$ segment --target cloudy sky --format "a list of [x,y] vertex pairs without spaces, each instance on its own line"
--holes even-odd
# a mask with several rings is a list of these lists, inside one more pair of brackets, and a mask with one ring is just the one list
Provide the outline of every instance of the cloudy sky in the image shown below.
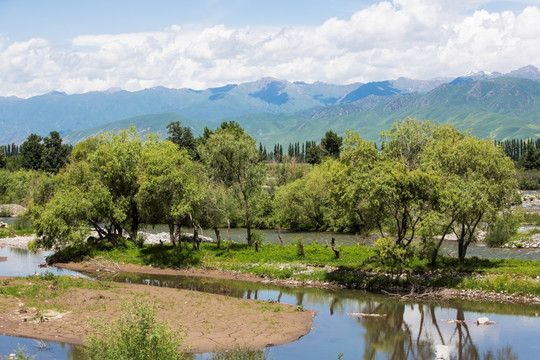
[[120,88],[132,91],[158,86],[200,89],[255,80],[267,76],[293,81],[320,81],[339,84],[392,79],[402,76],[425,79],[441,76],[458,76],[474,70],[507,72],[529,64],[540,67],[540,0],[489,1],[479,0],[232,0],[100,0],[84,1],[62,0],[0,0],[0,96],[29,97],[54,90],[73,93]]

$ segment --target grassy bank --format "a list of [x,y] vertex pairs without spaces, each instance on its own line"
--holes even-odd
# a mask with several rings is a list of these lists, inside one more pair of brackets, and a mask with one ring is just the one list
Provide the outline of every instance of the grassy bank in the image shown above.
[[258,252],[244,244],[233,243],[228,250],[224,247],[218,250],[215,244],[202,244],[199,251],[191,249],[191,244],[187,249],[166,244],[162,246],[155,245],[139,248],[129,244],[122,248],[97,249],[88,247],[67,248],[50,257],[49,262],[60,262],[77,261],[86,258],[103,258],[114,262],[153,266],[163,268],[199,268],[232,271],[254,274],[270,279],[322,282],[354,288],[372,290],[383,290],[388,289],[407,291],[411,289],[441,288],[481,290],[520,295],[540,295],[540,261],[508,259],[480,259],[475,257],[467,258],[464,263],[459,263],[457,259],[444,257],[440,258],[435,266],[431,266],[426,259],[412,258],[399,274],[393,269],[388,268],[378,262],[375,250],[364,246],[340,246],[341,258],[337,259],[330,247],[315,244],[303,245],[303,257],[298,245],[287,245],[282,248],[278,245],[267,244]]

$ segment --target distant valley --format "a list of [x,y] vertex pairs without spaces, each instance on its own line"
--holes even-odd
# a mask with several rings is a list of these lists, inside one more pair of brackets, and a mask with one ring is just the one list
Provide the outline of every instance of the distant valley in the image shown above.
[[0,144],[21,143],[31,132],[45,135],[52,130],[58,130],[66,141],[74,143],[100,132],[125,128],[133,123],[141,133],[155,132],[166,135],[166,125],[172,121],[181,121],[183,125],[191,127],[197,136],[205,127],[214,128],[223,120],[234,120],[241,124],[257,141],[269,146],[277,142],[284,144],[291,142],[320,139],[328,129],[343,134],[347,128],[358,132],[365,138],[377,140],[380,132],[389,129],[394,120],[409,116],[421,119],[430,119],[440,124],[451,123],[461,130],[469,130],[479,137],[497,139],[538,137],[540,133],[540,71],[531,65],[506,74],[477,72],[454,78],[441,78],[429,80],[400,79],[362,84],[336,85],[317,82],[312,84],[265,78],[253,82],[203,90],[155,88],[134,92],[119,90],[70,95],[54,92],[26,99],[0,97]]

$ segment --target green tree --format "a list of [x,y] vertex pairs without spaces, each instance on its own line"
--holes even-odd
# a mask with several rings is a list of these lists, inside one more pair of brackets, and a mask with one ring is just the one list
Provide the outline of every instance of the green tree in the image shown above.
[[338,158],[340,154],[341,148],[343,142],[343,138],[339,136],[333,131],[327,131],[324,136],[321,140],[321,146],[324,153],[325,154],[334,158]]
[[371,192],[373,188],[374,177],[372,172],[381,159],[373,143],[363,140],[358,133],[347,131],[339,161],[335,162],[331,169],[331,195],[335,202],[333,217],[335,227],[361,233],[365,236],[376,226],[379,215],[376,204],[371,198]]
[[278,188],[275,194],[274,205],[276,221],[285,227],[294,230],[321,230],[328,227],[328,216],[331,204],[330,184],[330,169],[332,166],[332,161],[327,161],[319,166],[314,167],[312,171],[298,179]]
[[208,172],[214,180],[230,189],[243,208],[244,224],[247,229],[247,241],[251,247],[251,230],[253,222],[253,202],[262,190],[262,183],[264,179],[264,165],[260,160],[255,140],[243,131],[235,122],[230,123],[223,123],[208,139],[204,145],[199,148],[199,152]]
[[39,170],[43,167],[42,166],[43,144],[41,143],[42,137],[36,134],[31,133],[21,146],[22,164],[24,169]]
[[51,131],[49,137],[45,137],[43,140],[43,144],[41,162],[41,169],[47,172],[54,173],[58,173],[60,169],[65,166],[70,148],[67,144],[62,145],[62,139],[57,131]]
[[435,126],[431,121],[418,121],[408,117],[402,121],[396,121],[389,132],[383,132],[384,145],[381,153],[383,161],[379,162],[374,175],[375,182],[373,187],[374,201],[378,202],[378,208],[385,213],[390,227],[396,236],[396,241],[398,245],[408,246],[414,238],[422,224],[423,218],[432,211],[437,195],[436,191],[439,178],[432,169],[422,167],[424,150],[429,143]]
[[192,132],[189,127],[182,127],[180,121],[176,121],[168,124],[167,127],[167,131],[169,135],[167,139],[174,143],[181,149],[186,149],[188,153],[192,159],[197,159],[197,153],[196,148],[197,144]]
[[319,146],[315,144],[313,144],[313,145],[307,148],[306,151],[305,161],[308,163],[313,165],[318,164],[321,162],[321,151]]
[[528,170],[535,169],[537,170],[540,169],[540,149],[536,149],[531,143],[527,148],[527,150],[524,156],[520,159],[519,164],[519,165]]
[[140,186],[136,196],[139,211],[145,224],[152,224],[167,223],[169,230],[171,243],[176,246],[180,233],[180,228],[185,217],[190,211],[187,201],[189,194],[196,190],[196,177],[194,165],[188,157],[187,150],[179,148],[170,141],[161,141],[156,135],[147,139],[144,145],[138,167],[140,175],[139,182]]
[[64,172],[57,175],[59,183],[57,190],[47,203],[43,204],[36,200],[31,202],[30,207],[37,233],[44,248],[51,248],[68,244],[77,244],[84,240],[88,233],[90,225],[97,233],[100,241],[107,239],[118,247],[117,237],[122,237],[124,230],[128,232],[132,240],[136,240],[141,218],[136,199],[139,186],[139,178],[138,165],[141,155],[143,144],[135,129],[131,128],[114,134],[106,133],[77,144],[73,152],[72,160]]
[[6,156],[4,152],[5,151],[0,151],[0,169],[5,168],[7,165],[7,161]]
[[440,176],[440,183],[437,209],[443,216],[444,221],[441,225],[442,239],[449,233],[455,233],[458,241],[458,255],[460,262],[465,259],[467,249],[470,243],[475,240],[475,233],[482,221],[488,221],[502,211],[508,209],[518,196],[514,165],[501,148],[494,145],[492,141],[477,139],[467,134],[462,134],[449,127],[437,128],[432,145],[426,149],[426,166],[431,168]]

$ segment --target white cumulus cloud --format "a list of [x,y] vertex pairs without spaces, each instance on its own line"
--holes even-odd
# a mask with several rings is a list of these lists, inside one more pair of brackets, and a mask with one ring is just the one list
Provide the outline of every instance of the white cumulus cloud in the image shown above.
[[60,47],[43,38],[9,44],[0,36],[0,95],[27,97],[55,90],[73,93],[120,88],[132,91],[154,86],[204,88],[255,80],[261,77],[270,76],[289,80],[318,81],[345,83],[390,79],[402,76],[417,78],[429,78],[439,76],[456,76],[474,69],[505,72],[529,64],[540,66],[540,29],[537,24],[540,14],[540,8],[532,4],[520,13],[507,12],[491,12],[475,9],[488,1],[476,0],[394,0],[382,1],[355,13],[348,19],[332,18],[315,27],[260,28],[256,26],[241,28],[228,28],[222,25],[202,29],[186,28],[176,25],[157,32],[109,35],[82,35],[72,39],[70,48]]

